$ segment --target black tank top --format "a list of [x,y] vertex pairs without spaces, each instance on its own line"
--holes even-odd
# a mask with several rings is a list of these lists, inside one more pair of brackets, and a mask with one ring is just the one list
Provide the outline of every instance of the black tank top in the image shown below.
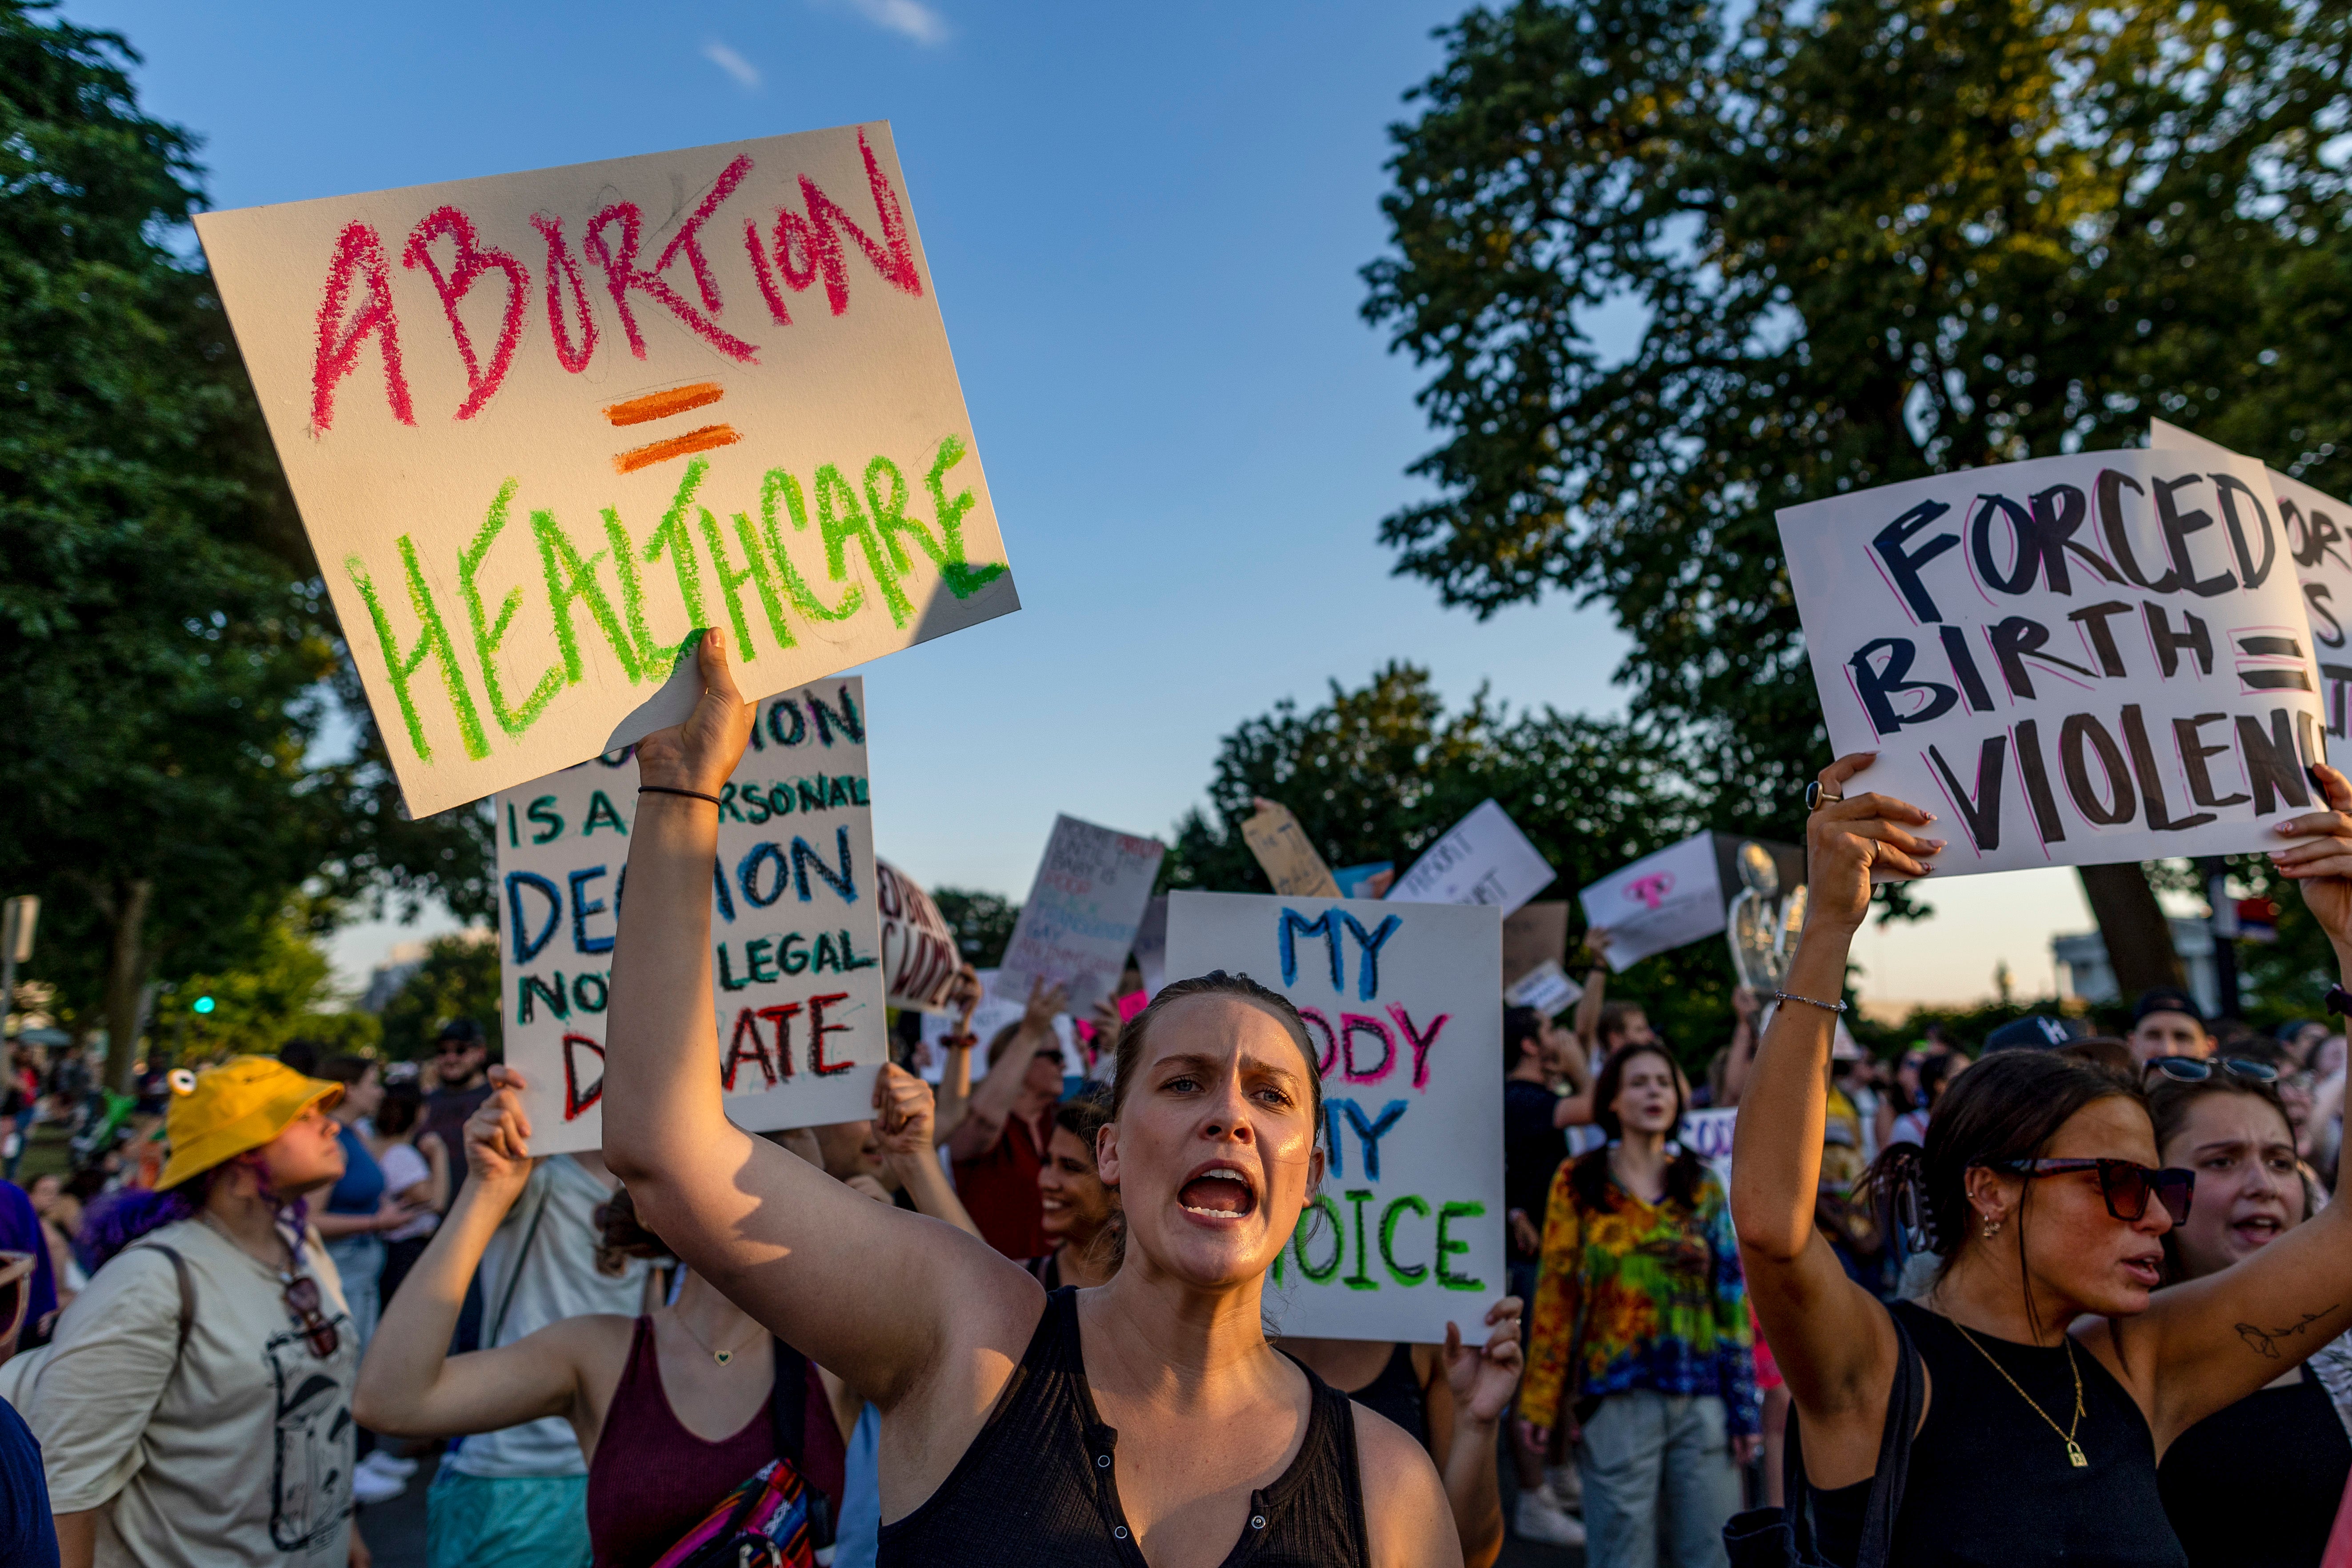
[[[990,1418],[940,1488],[913,1512],[881,1528],[877,1568],[1148,1568],[1118,1502],[1112,1458],[1118,1436],[1097,1413],[1083,1369],[1075,1288],[1053,1291],[1022,1361]],[[1369,1551],[1352,1416],[1349,1399],[1303,1367],[1312,1394],[1307,1430],[1293,1463],[1270,1486],[1254,1491],[1240,1538],[1222,1568],[1369,1568]]]
[[[2188,1568],[2189,1560],[2161,1506],[2152,1437],[2138,1406],[2099,1361],[2077,1343],[2072,1356],[2082,1380],[2084,1413],[2075,1436],[2087,1464],[2074,1468],[2061,1437],[1948,1319],[1908,1301],[1891,1306],[1913,1336],[1929,1376],[1929,1409],[1912,1447],[1906,1485],[1896,1519],[1895,1562],[1909,1568]],[[2075,1388],[2065,1346],[2037,1347],[1977,1334],[1974,1339],[2063,1429],[2072,1418]],[[1824,1554],[1833,1564],[1853,1563],[1868,1488],[1866,1483],[1811,1494]]]
[[1392,1354],[1373,1381],[1360,1389],[1349,1391],[1348,1398],[1395,1423],[1426,1450],[1429,1447],[1425,1391],[1415,1373],[1412,1345],[1400,1342],[1393,1347]]
[[2158,1471],[2162,1497],[2193,1568],[2310,1568],[2320,1562],[2352,1468],[2352,1445],[2326,1390],[2305,1366],[2302,1381],[2285,1387],[2263,1389],[2189,1427],[2168,1449]]

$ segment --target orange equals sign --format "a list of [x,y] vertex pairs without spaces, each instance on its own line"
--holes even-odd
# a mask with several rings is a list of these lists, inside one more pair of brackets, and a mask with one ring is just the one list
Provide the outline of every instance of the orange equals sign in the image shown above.
[[[609,405],[603,412],[614,427],[623,427],[673,416],[716,403],[725,395],[722,388],[716,383],[698,383]],[[682,434],[623,451],[613,459],[617,471],[624,475],[660,462],[739,442],[740,436],[730,425],[723,423],[703,426]]]

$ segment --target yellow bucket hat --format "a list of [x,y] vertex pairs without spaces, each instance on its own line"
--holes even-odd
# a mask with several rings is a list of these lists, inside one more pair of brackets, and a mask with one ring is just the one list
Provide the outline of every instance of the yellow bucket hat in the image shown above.
[[165,1120],[171,1158],[157,1183],[157,1190],[167,1190],[237,1155],[271,1142],[315,1103],[331,1108],[345,1092],[341,1083],[304,1076],[273,1058],[247,1055],[192,1075],[182,1068],[171,1074],[172,1097]]

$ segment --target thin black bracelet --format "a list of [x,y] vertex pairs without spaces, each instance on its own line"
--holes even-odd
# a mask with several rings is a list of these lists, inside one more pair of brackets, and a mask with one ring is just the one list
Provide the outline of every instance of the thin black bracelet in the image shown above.
[[667,786],[640,784],[638,788],[639,793],[655,793],[682,796],[705,801],[719,806],[722,804],[718,796],[700,792]]

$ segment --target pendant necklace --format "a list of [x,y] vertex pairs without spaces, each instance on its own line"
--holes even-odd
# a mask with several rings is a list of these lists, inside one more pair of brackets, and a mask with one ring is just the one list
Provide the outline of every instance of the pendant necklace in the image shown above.
[[2062,1429],[1987,1350],[1963,1325],[1953,1320],[1953,1324],[2032,1408],[2063,1440],[2073,1468],[2087,1468],[2087,1459],[2074,1436],[2084,1409],[2082,1384],[2070,1334],[2063,1340],[2074,1384],[2074,1405],[2073,1418],[2067,1428]]
[[687,1331],[691,1339],[712,1358],[715,1363],[723,1366],[730,1364],[738,1352],[757,1339],[744,1341],[742,1344],[730,1346],[723,1350],[714,1348],[703,1339],[686,1320],[683,1315],[673,1313],[673,1321]]

